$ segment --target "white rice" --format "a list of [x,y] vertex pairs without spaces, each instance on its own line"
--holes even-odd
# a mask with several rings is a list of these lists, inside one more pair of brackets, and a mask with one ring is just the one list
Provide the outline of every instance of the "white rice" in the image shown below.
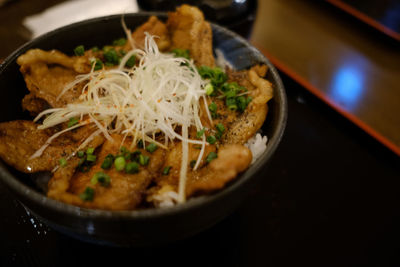
[[249,139],[245,145],[245,146],[249,148],[252,153],[252,157],[253,156],[251,164],[252,164],[260,157],[267,147],[267,145],[266,145],[268,140],[267,136],[263,136],[259,133],[256,134],[256,135]]

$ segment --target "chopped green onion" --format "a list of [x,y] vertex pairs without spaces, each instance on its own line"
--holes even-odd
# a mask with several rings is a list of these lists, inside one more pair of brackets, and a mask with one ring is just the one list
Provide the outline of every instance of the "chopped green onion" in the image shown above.
[[221,133],[223,133],[225,130],[225,128],[223,124],[222,123],[218,123],[216,126],[217,131]]
[[175,57],[182,57],[188,59],[190,59],[190,54],[189,50],[185,49],[173,49],[172,52],[173,53]]
[[122,146],[120,149],[121,155],[127,160],[129,160],[131,158],[131,154],[127,149],[126,147]]
[[91,184],[95,185],[96,184],[99,182],[101,186],[108,187],[110,184],[111,180],[110,176],[106,174],[103,172],[97,172],[91,179]]
[[210,152],[207,156],[206,160],[207,162],[208,163],[209,163],[213,160],[217,158],[217,153],[213,152]]
[[217,139],[220,139],[221,138],[223,133],[224,133],[225,129],[224,125],[222,123],[218,123],[216,126],[217,131],[216,136]]
[[231,110],[233,111],[238,109],[235,98],[227,98],[225,102],[226,106]]
[[64,158],[60,158],[59,161],[59,163],[61,167],[65,167],[67,164],[67,160]]
[[115,48],[111,47],[113,46],[108,45],[105,46],[104,45],[102,49],[103,53],[109,52],[108,51]]
[[139,148],[144,148],[144,142],[141,138],[139,141],[138,139],[137,146]]
[[210,79],[211,83],[215,86],[218,87],[222,84],[227,80],[227,75],[223,72],[221,68],[217,67],[215,68],[211,68],[207,66],[202,66],[198,68],[198,71],[200,75],[203,79]]
[[96,53],[99,52],[99,48],[96,46],[95,46],[90,49],[91,51]]
[[156,150],[157,150],[158,147],[157,146],[155,143],[150,143],[146,148],[147,151],[151,153],[152,153]]
[[121,46],[125,45],[127,40],[124,38],[119,38],[121,39],[114,40],[113,43],[114,46]]
[[84,151],[78,151],[77,154],[78,157],[80,158],[84,157],[85,153]]
[[115,159],[114,164],[114,165],[117,171],[121,171],[125,168],[126,162],[125,158],[121,156],[119,156]]
[[237,93],[235,91],[231,90],[224,93],[224,94],[226,98],[232,98],[236,97]]
[[67,127],[68,127],[68,128],[73,126],[79,122],[79,119],[75,117],[71,117],[69,120]]
[[240,112],[244,111],[247,106],[247,102],[245,97],[244,96],[240,96],[236,98],[236,103],[239,111],[242,111]]
[[95,162],[96,160],[96,155],[90,154],[89,153],[86,157],[86,161],[91,162]]
[[86,188],[83,193],[80,194],[80,198],[84,201],[92,201],[94,199],[95,191],[94,189],[90,187],[86,187]]
[[162,172],[163,175],[168,175],[170,171],[170,169],[173,167],[171,166],[168,166],[164,167],[164,168]]
[[126,67],[132,68],[136,63],[136,59],[135,55],[132,55],[126,62],[125,66],[128,66]]
[[77,46],[74,50],[75,55],[78,56],[83,56],[85,51],[85,50],[83,45],[78,45],[80,46]]
[[197,138],[201,138],[203,135],[205,131],[205,128],[204,128],[199,131],[197,131],[196,136]]
[[205,91],[207,95],[212,95],[214,91],[214,88],[212,84],[210,83],[205,86]]
[[149,159],[149,157],[142,154],[140,154],[139,157],[139,164],[143,166],[148,165],[150,157]]
[[87,147],[86,154],[88,155],[93,154],[95,149],[93,147],[89,147],[88,149]]
[[106,64],[113,65],[118,65],[120,61],[121,58],[120,57],[117,53],[115,49],[111,48],[110,48],[103,54]]
[[196,160],[191,160],[190,163],[190,167],[193,168],[194,168],[194,167],[196,164]]
[[126,173],[132,174],[140,172],[139,171],[139,164],[136,162],[129,162],[128,164],[127,162],[125,169]]
[[105,158],[101,166],[102,169],[110,169],[114,160],[114,156],[112,154],[108,154]]
[[216,118],[217,116],[217,106],[215,102],[211,102],[213,103],[210,103],[208,107],[209,107],[209,110],[211,114],[212,118]]
[[207,138],[206,139],[209,144],[214,144],[216,141],[216,137],[211,135],[212,136],[207,136]]
[[100,59],[96,58],[97,59],[93,59],[91,62],[92,65],[94,62],[94,69],[95,71],[99,70],[103,68],[103,63]]

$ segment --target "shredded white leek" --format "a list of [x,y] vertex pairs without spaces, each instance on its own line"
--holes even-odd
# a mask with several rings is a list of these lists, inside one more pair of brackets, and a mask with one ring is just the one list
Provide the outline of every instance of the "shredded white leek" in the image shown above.
[[[111,139],[111,134],[116,133],[132,136],[135,143],[137,139],[155,142],[154,138],[155,134],[163,133],[165,140],[165,144],[175,139],[182,141],[182,159],[179,188],[179,202],[185,202],[186,179],[188,160],[188,144],[202,144],[202,149],[194,169],[198,168],[206,143],[204,136],[201,140],[190,139],[187,132],[191,126],[199,130],[203,128],[199,114],[201,97],[206,104],[205,88],[206,82],[202,80],[193,62],[183,58],[175,58],[172,54],[160,52],[153,36],[146,33],[144,50],[134,49],[128,52],[122,59],[118,68],[100,70],[77,76],[75,81],[67,85],[61,94],[65,93],[79,83],[86,82],[81,96],[77,102],[67,104],[64,108],[46,110],[39,114],[35,121],[47,115],[39,129],[45,129],[69,121],[70,118],[77,117],[81,119],[78,125],[67,129],[63,132],[91,122],[98,128],[96,134],[102,133],[106,138]],[[139,60],[139,64],[130,69],[125,67],[125,63],[133,54]],[[39,156],[45,148],[31,156]],[[207,109],[207,114],[211,122],[211,117]],[[166,146],[157,142],[161,147]]]

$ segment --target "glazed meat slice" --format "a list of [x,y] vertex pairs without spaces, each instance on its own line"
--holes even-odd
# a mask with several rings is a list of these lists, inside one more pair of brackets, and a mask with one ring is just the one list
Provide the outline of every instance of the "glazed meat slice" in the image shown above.
[[21,172],[32,173],[40,171],[50,171],[59,164],[59,159],[69,155],[94,131],[89,127],[82,127],[73,131],[65,133],[57,138],[46,148],[41,156],[31,159],[30,157],[40,148],[41,148],[49,138],[58,131],[54,129],[37,130],[38,125],[31,121],[13,121],[8,122],[0,123],[0,156],[5,162]]
[[[71,204],[89,208],[112,210],[130,210],[136,208],[142,201],[143,194],[151,182],[159,173],[164,161],[164,155],[165,153],[163,149],[157,149],[154,153],[150,154],[142,149],[141,153],[150,157],[149,165],[145,166],[140,166],[139,172],[135,174],[128,174],[124,171],[117,171],[114,166],[107,170],[102,169],[101,165],[108,154],[118,154],[122,140],[122,136],[118,135],[113,135],[113,142],[107,140],[98,151],[97,156],[97,164],[91,168],[90,172],[83,172],[75,171],[77,164],[76,158],[72,161],[70,168],[60,168],[54,175],[49,184],[48,196],[65,202]],[[103,172],[110,176],[111,180],[110,185],[105,187],[98,183],[94,185],[91,182],[92,177],[99,172]],[[93,201],[84,201],[78,196],[88,187],[94,188],[95,192]]]
[[26,95],[22,102],[23,108],[31,112],[34,116],[45,108],[52,107],[61,107],[76,100],[81,94],[83,85],[79,84],[67,92],[58,99],[57,98],[67,84],[73,81],[78,73],[77,71],[84,72],[89,70],[83,67],[81,60],[76,57],[70,57],[60,52],[54,50],[49,52],[38,49],[32,49],[18,58],[17,63],[21,66],[20,70],[23,75],[30,94]]
[[[169,48],[171,43],[169,35],[168,30],[165,24],[156,17],[155,16],[151,16],[146,23],[140,26],[132,33],[132,37],[134,41],[137,48],[144,49],[145,33],[146,32],[157,37],[155,40],[157,44],[160,51],[165,51]],[[131,45],[127,42],[126,50],[130,49]]]
[[[190,168],[187,174],[186,197],[190,197],[199,193],[208,193],[213,192],[222,188],[229,182],[236,178],[238,174],[247,169],[250,164],[252,159],[252,155],[249,149],[242,145],[226,145],[218,149],[218,157],[208,164],[204,162],[198,170],[194,171]],[[157,206],[163,206],[163,202],[171,201],[171,198],[176,200],[176,192],[178,191],[179,181],[179,170],[180,166],[179,161],[180,158],[175,160],[175,165],[173,165],[168,175],[164,176],[160,176],[157,180],[157,185],[148,190],[148,194],[147,201],[152,202]],[[172,149],[169,153],[166,160],[165,166],[172,166],[168,164],[174,164],[173,158],[178,155],[180,151]],[[210,152],[215,151],[215,146],[209,146],[208,150],[205,154],[206,156]],[[190,158],[194,157],[193,153]]]
[[[222,142],[225,144],[243,144],[247,142],[247,140],[256,134],[263,124],[266,118],[268,110],[267,102],[273,97],[273,91],[272,84],[264,78],[267,70],[267,66],[263,65],[261,66],[254,66],[249,70],[234,72],[236,71],[227,71],[229,81],[234,81],[243,86],[249,91],[249,96],[251,96],[252,100],[244,112],[235,116],[222,116],[226,119],[224,122],[228,129],[228,131],[224,134]],[[229,113],[229,111],[225,111],[225,113]]]
[[210,67],[215,66],[212,45],[212,30],[210,24],[204,20],[204,15],[198,8],[186,5],[183,5],[174,12],[168,14],[167,26],[171,36],[171,47],[173,48],[188,49],[192,58],[197,66],[205,65]]
[[229,182],[237,177],[239,173],[240,173],[247,169],[251,163],[252,157],[251,151],[246,146],[234,144],[236,145],[228,145],[221,147],[218,151],[218,157],[212,161],[205,167],[196,172],[192,172],[188,179],[186,192],[187,196],[191,196],[201,192],[202,193],[207,193],[221,189]]

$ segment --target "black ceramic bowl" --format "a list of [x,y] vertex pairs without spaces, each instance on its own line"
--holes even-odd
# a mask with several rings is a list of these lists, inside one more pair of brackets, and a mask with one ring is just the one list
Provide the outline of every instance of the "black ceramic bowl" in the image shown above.
[[[251,186],[257,182],[258,174],[261,169],[266,167],[277,147],[282,137],[286,123],[287,111],[286,95],[280,78],[276,70],[264,56],[247,42],[236,34],[218,25],[212,25],[214,48],[220,49],[228,61],[238,70],[248,68],[257,63],[267,64],[269,68],[267,78],[274,84],[275,96],[269,103],[270,110],[262,129],[269,138],[267,150],[263,154],[250,168],[222,190],[214,194],[192,199],[181,205],[166,209],[153,209],[137,211],[124,211],[116,212],[86,209],[70,205],[47,198],[28,175],[20,173],[0,161],[0,179],[19,201],[28,209],[40,219],[56,230],[83,240],[104,244],[124,246],[138,246],[160,244],[170,242],[188,237],[210,227],[232,212],[246,196]],[[39,48],[47,50],[57,49],[70,55],[75,46],[82,44],[88,47],[105,45],[124,35],[121,25],[121,15],[115,15],[84,21],[60,28],[44,35],[24,45],[8,57],[0,66],[0,114],[2,122],[20,119],[31,119],[21,108],[21,101],[24,95],[28,92],[16,61],[17,57],[32,48]],[[125,14],[125,21],[128,27],[132,29],[145,22],[150,15],[157,15],[162,18],[166,18],[165,14],[147,13]]]

